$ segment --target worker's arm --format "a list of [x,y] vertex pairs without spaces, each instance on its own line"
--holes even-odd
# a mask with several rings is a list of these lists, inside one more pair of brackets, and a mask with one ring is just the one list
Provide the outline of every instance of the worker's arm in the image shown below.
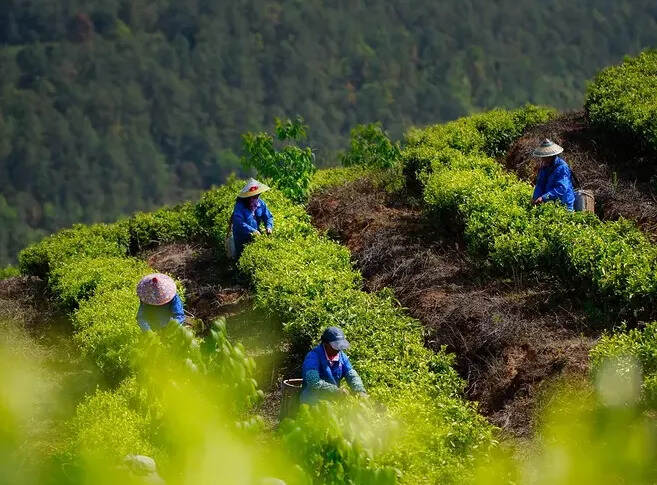
[[261,201],[261,202],[263,206],[263,221],[265,224],[267,231],[270,232],[272,231],[274,225],[274,221],[273,216],[268,207],[264,201]]
[[171,310],[172,318],[176,320],[179,324],[183,324],[185,320],[184,310],[182,301],[178,294],[176,294],[171,303]]
[[146,320],[145,319],[143,313],[143,306],[144,305],[140,304],[137,315],[137,322],[142,331],[146,332],[147,331],[151,330],[150,326]]
[[245,216],[245,212],[243,208],[236,206],[233,216],[233,227],[242,230],[247,233],[252,234],[258,232],[258,228],[252,226],[247,223],[247,219]]
[[312,352],[305,358],[303,365],[302,377],[307,387],[313,391],[318,391],[335,393],[339,392],[339,388],[334,384],[328,382],[320,378],[319,368],[320,364],[319,360],[314,352]]
[[536,181],[534,192],[531,200],[535,200],[542,196],[545,190],[545,170],[541,169],[538,174]]
[[570,174],[568,168],[564,166],[559,166],[555,171],[553,175],[556,182],[542,195],[543,201],[557,200],[561,198],[567,191],[568,185],[570,178]]
[[356,371],[352,366],[347,356],[343,353],[341,357],[343,358],[343,362],[344,376],[348,384],[353,391],[357,393],[364,394],[366,393],[363,383],[360,377]]

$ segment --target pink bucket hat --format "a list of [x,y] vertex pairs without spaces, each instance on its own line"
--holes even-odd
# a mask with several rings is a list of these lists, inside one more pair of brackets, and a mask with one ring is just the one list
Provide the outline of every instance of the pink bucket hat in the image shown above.
[[151,305],[163,305],[170,302],[177,293],[176,283],[169,276],[159,273],[155,273],[143,277],[137,286],[137,294],[141,302]]

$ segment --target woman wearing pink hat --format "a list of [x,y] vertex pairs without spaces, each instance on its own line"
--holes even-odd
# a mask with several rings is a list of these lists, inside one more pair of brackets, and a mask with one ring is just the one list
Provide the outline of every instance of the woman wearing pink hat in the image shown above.
[[176,320],[181,326],[185,320],[184,311],[182,301],[177,293],[176,283],[168,276],[160,273],[157,273],[144,276],[137,286],[137,294],[141,303],[137,315],[137,321],[140,327],[144,332],[153,329],[158,330],[167,326],[171,320]]

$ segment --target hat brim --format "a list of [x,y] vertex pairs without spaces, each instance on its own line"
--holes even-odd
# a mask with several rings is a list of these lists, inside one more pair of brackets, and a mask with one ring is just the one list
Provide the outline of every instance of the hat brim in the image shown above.
[[350,346],[349,342],[345,339],[340,339],[330,342],[329,341],[329,345],[335,350],[339,351],[348,349]]
[[258,189],[254,191],[250,192],[240,192],[240,194],[238,194],[238,198],[248,198],[256,196],[261,194],[269,190],[270,190],[270,188],[265,186],[263,186]]
[[[149,305],[158,306],[166,305],[174,298],[177,293],[177,289],[175,281],[168,276],[163,274],[153,274],[147,276],[141,280],[137,287],[137,294],[141,302]],[[157,291],[153,291],[150,287],[150,278],[154,276],[159,279],[159,286]]]
[[533,151],[532,155],[535,157],[540,158],[544,158],[554,156],[561,154],[564,150],[562,147],[558,146],[555,147],[548,150],[537,149]]

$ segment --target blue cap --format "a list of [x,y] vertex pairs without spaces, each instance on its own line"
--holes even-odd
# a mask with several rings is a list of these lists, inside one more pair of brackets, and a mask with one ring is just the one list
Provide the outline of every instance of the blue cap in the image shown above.
[[338,327],[333,326],[327,328],[323,333],[321,337],[321,341],[328,344],[335,350],[344,350],[349,348],[350,344],[346,339],[343,331]]

